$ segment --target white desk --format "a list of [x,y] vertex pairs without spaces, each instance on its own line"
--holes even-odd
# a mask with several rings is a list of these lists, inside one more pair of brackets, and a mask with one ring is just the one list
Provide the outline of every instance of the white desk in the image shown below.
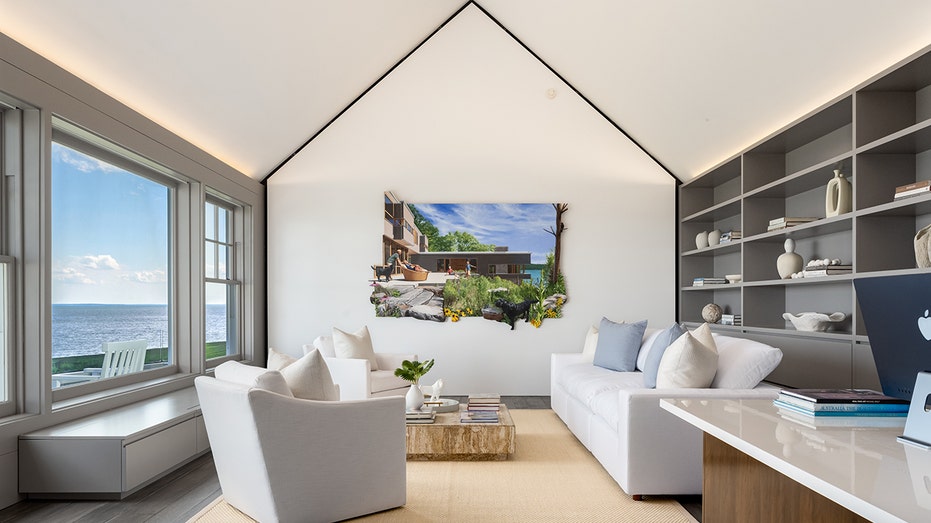
[[[706,521],[727,521],[750,516],[755,520],[788,521],[814,520],[835,521],[839,511],[851,511],[848,521],[863,521],[858,516],[874,522],[931,522],[931,452],[900,443],[895,438],[903,432],[904,418],[886,428],[840,427],[815,426],[784,418],[770,400],[662,400],[661,407],[705,432],[703,495],[703,511],[718,511]],[[830,500],[825,503],[834,507],[821,507],[817,498]]]

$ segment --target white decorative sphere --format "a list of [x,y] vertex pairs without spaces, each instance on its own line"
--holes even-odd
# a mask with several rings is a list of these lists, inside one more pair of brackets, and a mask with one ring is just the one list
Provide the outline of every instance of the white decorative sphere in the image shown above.
[[723,312],[721,307],[718,304],[710,303],[705,305],[702,311],[702,317],[706,322],[711,323],[716,323],[720,321]]

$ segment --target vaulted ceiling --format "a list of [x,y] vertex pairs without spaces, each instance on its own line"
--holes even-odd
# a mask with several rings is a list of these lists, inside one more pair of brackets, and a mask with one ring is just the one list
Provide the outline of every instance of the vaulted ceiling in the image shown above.
[[[931,43],[931,2],[920,0],[880,2],[873,0],[656,0],[482,0],[466,8],[484,10],[680,179],[689,179]],[[117,0],[0,0],[0,31],[255,179],[263,178],[464,6],[463,0],[168,0],[156,2]]]

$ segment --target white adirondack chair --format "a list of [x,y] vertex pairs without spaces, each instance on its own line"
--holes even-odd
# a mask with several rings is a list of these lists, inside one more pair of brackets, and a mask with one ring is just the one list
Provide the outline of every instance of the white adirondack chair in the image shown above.
[[148,344],[146,340],[134,340],[130,341],[108,342],[103,343],[104,357],[101,372],[101,378],[105,378],[142,371],[145,361],[146,348]]

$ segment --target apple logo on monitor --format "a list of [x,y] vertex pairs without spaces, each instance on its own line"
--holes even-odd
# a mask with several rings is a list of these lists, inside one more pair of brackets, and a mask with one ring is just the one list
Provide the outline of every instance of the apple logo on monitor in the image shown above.
[[923,317],[918,317],[918,326],[923,336],[926,340],[931,341],[931,317],[929,317],[929,310],[926,309]]

